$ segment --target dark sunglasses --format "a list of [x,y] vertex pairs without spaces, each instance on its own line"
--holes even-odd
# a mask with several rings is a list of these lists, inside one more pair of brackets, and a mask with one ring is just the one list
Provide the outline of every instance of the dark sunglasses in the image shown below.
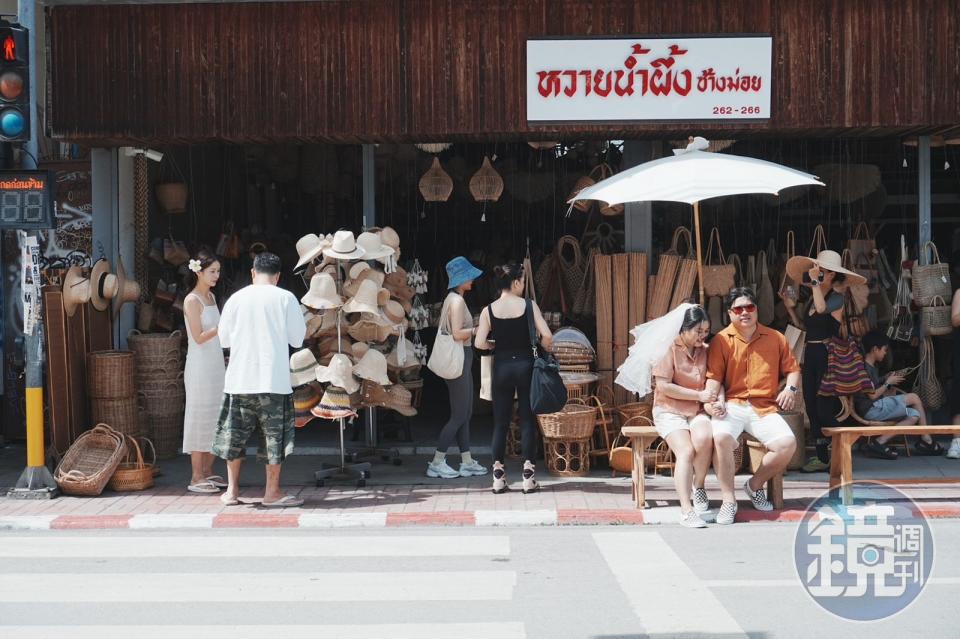
[[732,306],[729,310],[736,315],[740,315],[744,313],[752,313],[757,310],[757,306],[754,304],[745,304],[747,305],[736,306]]

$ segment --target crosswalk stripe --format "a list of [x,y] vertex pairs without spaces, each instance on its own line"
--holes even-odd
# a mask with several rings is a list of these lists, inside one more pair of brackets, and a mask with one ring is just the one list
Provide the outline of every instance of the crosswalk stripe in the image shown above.
[[657,532],[633,532],[629,533],[593,533],[594,540],[648,634],[652,636],[696,635],[734,637],[747,637],[742,628],[713,594],[672,549]]
[[200,601],[209,603],[276,602],[417,601],[506,601],[512,598],[518,575],[512,571],[453,571],[408,573],[394,572],[248,573],[161,573],[132,575],[128,573],[0,573],[0,601],[7,603],[32,603],[41,591],[46,601],[68,603],[120,603],[131,602],[184,603]]
[[511,623],[457,623],[411,624],[343,625],[291,625],[251,626],[197,625],[139,626],[87,626],[83,625],[59,626],[0,626],[0,633],[9,637],[29,637],[33,639],[61,639],[68,636],[72,639],[128,639],[133,636],[139,639],[168,639],[172,636],[189,637],[202,637],[206,639],[260,639],[280,634],[286,639],[316,639],[320,637],[349,637],[353,639],[419,639],[432,636],[456,637],[460,639],[487,639],[492,636],[501,639],[525,639],[526,635],[523,623]]
[[291,537],[267,536],[186,536],[174,537],[115,535],[107,536],[6,537],[0,548],[0,558],[79,558],[254,557],[280,558],[287,557],[432,557],[505,556],[510,554],[510,541],[508,536],[465,535],[461,536],[298,536],[294,544]]

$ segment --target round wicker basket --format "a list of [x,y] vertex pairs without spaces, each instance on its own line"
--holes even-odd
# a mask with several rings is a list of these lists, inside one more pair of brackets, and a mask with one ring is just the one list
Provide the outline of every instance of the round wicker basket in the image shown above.
[[116,399],[130,397],[135,395],[134,374],[135,370],[134,353],[127,351],[106,350],[92,352],[87,355],[87,378],[88,394],[90,398]]
[[596,407],[579,404],[568,404],[559,412],[546,414],[537,416],[540,428],[545,438],[570,440],[587,438],[591,437],[596,424]]

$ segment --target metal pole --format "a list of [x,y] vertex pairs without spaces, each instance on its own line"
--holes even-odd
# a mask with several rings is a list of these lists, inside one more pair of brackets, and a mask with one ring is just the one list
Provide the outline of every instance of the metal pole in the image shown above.
[[696,241],[697,267],[699,291],[699,305],[705,306],[705,300],[702,251],[701,238],[701,231],[699,202],[693,203]]
[[[376,226],[375,195],[375,145],[365,143],[362,147],[362,212],[364,229]],[[365,442],[368,447],[376,447],[378,442],[376,411],[372,408],[368,408],[365,412],[366,423]]]
[[[59,489],[45,463],[43,408],[43,371],[42,308],[38,282],[35,287],[37,319],[32,331],[25,335],[25,403],[27,442],[27,465],[14,488],[7,495],[14,498],[37,499],[52,498],[58,495]],[[35,4],[33,0],[18,0],[18,23],[28,30],[28,50],[30,74],[29,85],[30,109],[30,140],[23,145],[29,153],[24,155],[28,157],[35,168],[39,168],[36,163],[38,156],[37,77],[38,61],[36,55],[36,23]],[[33,241],[38,241],[35,232],[26,235]],[[32,268],[29,264],[23,263],[20,268]]]
[[924,251],[925,243],[931,240],[931,169],[930,136],[926,135],[920,135],[918,141],[918,243],[920,254]]

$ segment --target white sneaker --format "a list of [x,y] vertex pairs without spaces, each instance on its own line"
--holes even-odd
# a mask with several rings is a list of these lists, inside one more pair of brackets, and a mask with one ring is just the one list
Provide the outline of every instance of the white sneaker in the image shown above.
[[750,480],[748,478],[743,485],[743,489],[749,500],[756,510],[767,512],[774,510],[773,506],[767,499],[765,495],[765,490],[762,488],[753,492],[749,485]]
[[693,506],[695,512],[701,514],[709,511],[709,501],[707,493],[704,488],[694,488],[692,496]]
[[728,525],[734,523],[734,522],[738,507],[736,502],[723,502],[716,518],[716,523],[720,525]]
[[482,476],[488,474],[488,469],[479,464],[476,460],[473,460],[468,464],[461,463],[459,467],[459,474],[461,477]]
[[681,513],[681,516],[679,522],[682,526],[690,528],[703,528],[707,526],[706,522],[704,522],[697,512],[692,510],[685,513]]
[[952,459],[960,459],[960,437],[955,437],[952,441],[950,446],[946,454],[946,457]]
[[450,479],[460,477],[460,473],[452,468],[444,461],[438,464],[434,464],[433,462],[428,463],[428,467],[426,473],[427,477]]

